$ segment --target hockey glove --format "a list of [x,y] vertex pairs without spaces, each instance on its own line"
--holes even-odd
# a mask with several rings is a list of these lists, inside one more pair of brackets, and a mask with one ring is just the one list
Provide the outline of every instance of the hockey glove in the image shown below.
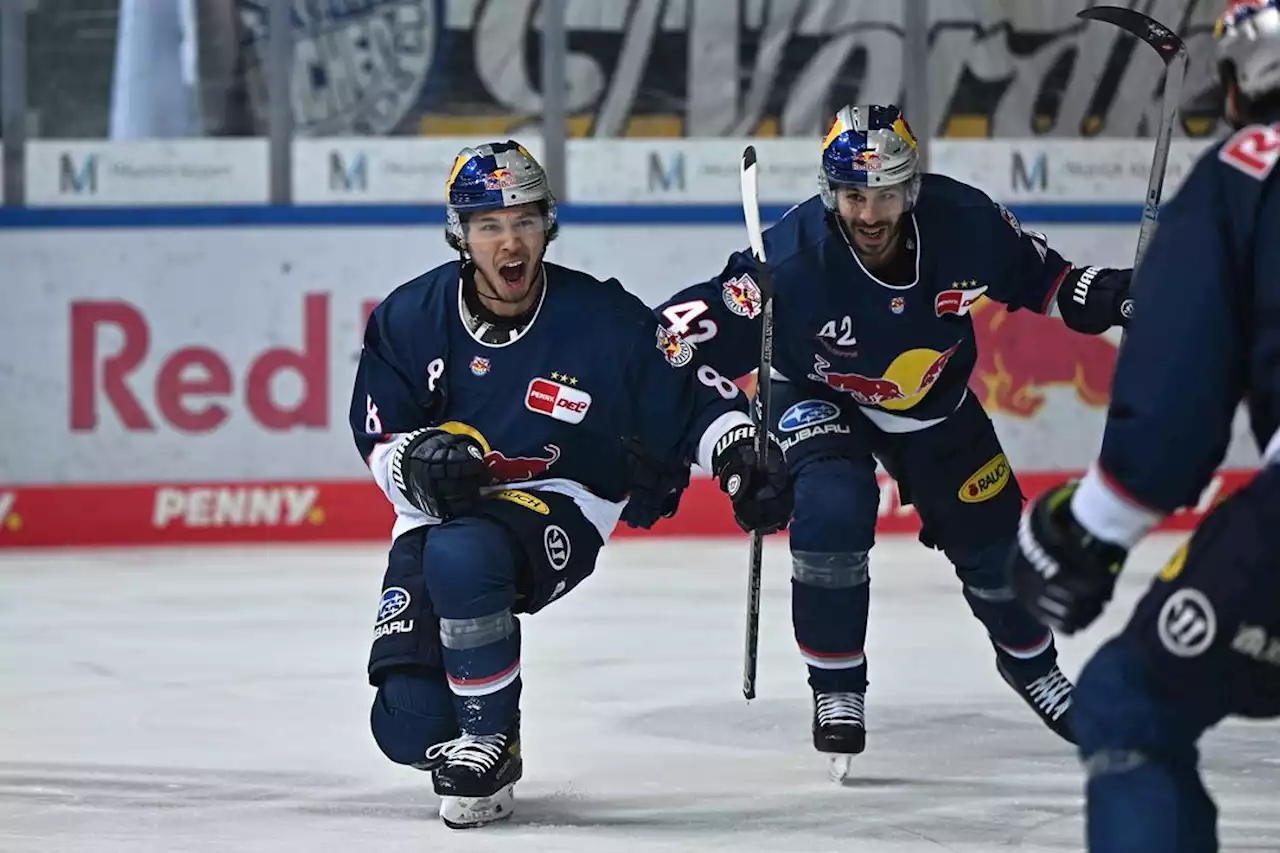
[[475,509],[480,500],[480,489],[493,483],[493,477],[484,459],[484,450],[476,439],[436,429],[419,429],[400,441],[392,456],[392,475],[394,483],[412,504],[429,515],[445,520],[467,514]]
[[1008,566],[1010,584],[1019,601],[1044,624],[1068,634],[1084,629],[1097,618],[1111,598],[1117,577],[1127,556],[1126,549],[1094,537],[1076,519],[1071,508],[1071,500],[1079,481],[1070,481],[1033,501],[1021,519],[1016,542]]
[[731,429],[716,442],[712,457],[712,473],[718,479],[721,489],[730,496],[736,521],[741,529],[748,532],[773,533],[786,528],[794,506],[794,485],[780,451],[770,443],[764,472],[759,469],[754,446],[756,427],[744,424]]
[[1127,328],[1134,306],[1130,293],[1131,269],[1091,267],[1075,267],[1068,271],[1058,291],[1057,304],[1064,323],[1073,330],[1086,334],[1099,334],[1115,326]]
[[628,475],[632,485],[627,504],[621,516],[621,521],[634,528],[648,529],[661,519],[673,516],[678,508],[682,494],[689,484],[690,474],[688,462],[678,461],[674,464],[656,456],[635,437],[624,442]]

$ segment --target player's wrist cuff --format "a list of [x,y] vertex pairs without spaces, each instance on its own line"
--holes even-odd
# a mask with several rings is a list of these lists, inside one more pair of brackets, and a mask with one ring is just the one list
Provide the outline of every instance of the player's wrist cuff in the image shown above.
[[1106,476],[1095,462],[1072,497],[1071,510],[1078,523],[1093,536],[1127,549],[1133,548],[1163,517],[1163,513],[1140,505],[1121,493],[1108,482]]
[[736,428],[744,425],[751,426],[752,421],[749,415],[743,411],[734,410],[721,415],[712,422],[703,433],[699,442],[697,460],[700,467],[708,473],[714,473],[713,464],[713,458],[716,446],[720,439]]

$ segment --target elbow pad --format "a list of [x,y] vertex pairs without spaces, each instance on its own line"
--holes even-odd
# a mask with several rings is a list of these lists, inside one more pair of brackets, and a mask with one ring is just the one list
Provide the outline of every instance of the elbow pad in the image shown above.
[[1058,291],[1056,300],[1058,309],[1065,324],[1073,330],[1087,334],[1099,334],[1115,326],[1127,327],[1133,308],[1130,292],[1131,269],[1116,269],[1090,266],[1086,267],[1074,267],[1068,271]]

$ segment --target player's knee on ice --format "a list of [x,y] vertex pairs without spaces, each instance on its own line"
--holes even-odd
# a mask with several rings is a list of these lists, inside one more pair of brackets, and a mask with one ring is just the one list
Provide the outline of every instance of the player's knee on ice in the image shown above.
[[434,744],[453,739],[459,735],[459,727],[455,716],[453,698],[443,670],[423,669],[390,673],[380,686],[374,699],[370,716],[371,731],[379,748],[393,762],[412,766],[424,762],[427,748]]
[[1179,696],[1161,692],[1125,639],[1116,637],[1103,646],[1084,668],[1074,695],[1074,729],[1088,778],[1087,831],[1090,851],[1109,853],[1137,850],[1155,850],[1188,853],[1216,850],[1216,809],[1199,778],[1197,742],[1203,732],[1223,717],[1192,689]]
[[450,618],[472,618],[512,609],[516,600],[516,588],[519,559],[517,547],[505,528],[491,519],[480,517],[465,517],[440,525],[427,535],[423,558],[427,587],[437,614]]
[[866,552],[872,548],[879,493],[872,464],[869,455],[864,461],[840,457],[826,457],[806,463],[795,472],[795,506],[790,531],[790,545],[795,550],[818,552]]

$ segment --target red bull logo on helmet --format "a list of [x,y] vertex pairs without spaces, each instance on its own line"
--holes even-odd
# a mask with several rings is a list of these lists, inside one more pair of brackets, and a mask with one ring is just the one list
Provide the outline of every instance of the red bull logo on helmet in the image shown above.
[[749,275],[744,274],[724,282],[722,293],[724,303],[733,313],[753,320],[761,312],[761,294],[758,286]]
[[883,159],[877,152],[869,150],[864,150],[854,154],[852,161],[852,166],[855,170],[864,171],[880,171],[883,167]]
[[510,188],[515,186],[517,182],[513,173],[509,169],[499,168],[486,175],[484,183],[487,190],[502,189]]
[[920,348],[907,351],[896,357],[881,377],[870,377],[857,373],[834,372],[830,370],[831,364],[820,356],[815,355],[814,372],[808,375],[811,380],[822,382],[836,390],[850,394],[859,405],[874,406],[890,410],[906,410],[920,403],[941,375],[945,367],[959,347],[959,342],[943,352]]

